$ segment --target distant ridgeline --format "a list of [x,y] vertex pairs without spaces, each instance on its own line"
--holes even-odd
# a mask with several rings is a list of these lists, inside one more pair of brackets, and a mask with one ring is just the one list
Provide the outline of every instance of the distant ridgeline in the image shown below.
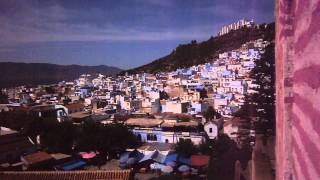
[[230,30],[225,34],[219,34],[219,36],[213,37],[206,41],[198,43],[194,40],[187,44],[180,45],[168,55],[164,57],[158,59],[148,64],[129,70],[121,72],[121,74],[127,73],[132,74],[144,72],[150,73],[154,73],[164,71],[171,71],[175,70],[179,68],[186,68],[194,65],[203,64],[208,62],[212,62],[220,53],[231,50],[240,48],[242,44],[252,40],[261,39],[269,41],[274,41],[275,35],[275,23],[268,24],[264,24],[256,25],[250,27],[244,26],[239,29],[235,30]]
[[68,81],[72,81],[77,78],[82,74],[97,74],[99,73],[109,75],[115,75],[121,71],[123,71],[119,68],[101,65],[99,66],[91,66],[69,65],[61,65],[41,63],[20,63],[4,62],[0,62],[0,88],[11,87],[23,85],[29,85],[50,84],[57,83],[64,80]]

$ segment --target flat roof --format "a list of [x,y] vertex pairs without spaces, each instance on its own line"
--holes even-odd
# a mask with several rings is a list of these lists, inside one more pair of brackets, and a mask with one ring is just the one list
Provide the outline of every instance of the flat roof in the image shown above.
[[9,128],[3,127],[0,126],[0,136],[5,135],[18,133],[18,131],[13,130]]
[[163,122],[163,120],[159,119],[143,118],[132,118],[128,119],[125,123],[126,125],[133,126],[150,127],[156,127],[162,124]]
[[53,153],[55,154],[50,154],[55,160],[59,160],[62,159],[69,158],[72,156],[70,155],[65,154],[61,153]]
[[161,127],[175,127],[179,126],[192,127],[196,127],[198,126],[198,122],[194,121],[184,121],[182,122],[165,122],[161,124]]
[[72,118],[79,119],[80,119],[88,117],[92,114],[89,113],[84,111],[80,112],[76,112],[68,115]]
[[48,153],[44,152],[40,152],[42,151],[38,152],[24,156],[23,157],[28,164],[34,164],[45,161],[52,159],[52,155],[51,157]]
[[174,150],[174,144],[170,143],[160,143],[154,142],[156,143],[146,143],[141,146],[137,148],[138,150],[149,151],[156,151],[154,150],[163,151],[169,151]]

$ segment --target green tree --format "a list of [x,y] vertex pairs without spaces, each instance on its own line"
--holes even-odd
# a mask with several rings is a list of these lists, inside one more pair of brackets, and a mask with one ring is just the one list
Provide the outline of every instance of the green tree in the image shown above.
[[197,148],[190,139],[180,139],[178,143],[176,143],[175,148],[175,150],[179,156],[186,157],[190,157],[191,155],[196,153],[197,152]]
[[91,119],[88,119],[84,121],[84,122],[80,127],[79,134],[76,143],[77,147],[76,145],[78,151],[92,151],[97,150],[98,145],[99,133],[101,129],[101,126],[97,123]]
[[246,125],[264,134],[268,131],[275,132],[275,64],[274,47],[274,43],[272,43],[266,47],[265,52],[260,59],[255,61],[256,65],[250,73],[250,77],[253,78],[253,83],[257,84],[257,87],[253,89],[257,92],[245,96],[245,104],[241,107],[239,111],[234,114],[236,116],[248,121]]
[[46,86],[45,89],[46,93],[50,94],[54,94],[56,91],[53,86]]
[[212,120],[216,118],[217,119],[221,118],[221,114],[215,111],[213,107],[211,105],[204,114],[203,114],[207,121]]
[[55,120],[57,119],[50,119],[48,118],[43,120],[43,130],[40,136],[41,144],[47,151],[52,152],[58,152],[69,153],[73,152],[73,147],[75,140],[75,127],[72,123],[71,121],[64,121],[60,123]]
[[108,156],[111,157],[115,157],[119,153],[123,151],[127,148],[135,148],[139,143],[137,139],[132,132],[129,131],[128,128],[121,124],[110,124],[104,125],[96,122],[91,119],[87,119],[84,123],[80,128],[77,140],[76,147],[77,151],[99,151],[103,160]]
[[201,99],[208,98],[207,91],[204,87],[203,89],[199,90],[200,96]]
[[1,91],[0,92],[0,104],[7,104],[8,102],[8,96],[4,93]]
[[160,94],[160,100],[166,99],[165,100],[169,98],[169,96],[165,91],[161,91],[159,92]]
[[119,153],[123,151],[127,148],[134,148],[138,146],[136,145],[139,145],[138,139],[135,137],[133,133],[128,130],[128,128],[121,124],[109,124],[107,125],[103,125],[100,127],[100,131],[98,137],[98,145],[97,150],[103,154],[104,156],[108,155],[110,157],[114,157]]
[[274,43],[272,43],[266,47],[265,52],[260,60],[256,60],[256,67],[251,71],[250,76],[254,79],[254,83],[258,85],[254,90],[258,92],[253,94],[249,98],[249,104],[255,105],[257,121],[255,125],[255,129],[266,133],[267,130],[272,130],[270,131],[275,132],[275,60]]
[[203,141],[199,144],[198,149],[201,154],[210,155],[211,155],[212,152],[214,147],[214,141],[212,141],[208,139],[204,141]]
[[30,120],[26,123],[25,123],[23,128],[22,131],[25,134],[29,137],[35,142],[37,142],[37,136],[44,133],[44,127],[43,122],[44,122],[43,118],[42,118],[35,116],[29,116],[31,115],[27,116]]
[[0,122],[1,126],[2,126],[13,129],[19,131],[23,129],[32,119],[32,118],[27,112],[20,110],[22,111],[18,110],[16,111],[0,112]]
[[220,134],[218,138],[214,140],[213,145],[213,150],[210,158],[208,174],[208,179],[218,180],[222,179],[226,180],[230,180],[234,179],[234,165],[236,161],[239,157],[239,151],[237,147],[235,142],[228,137],[228,136],[224,134]]

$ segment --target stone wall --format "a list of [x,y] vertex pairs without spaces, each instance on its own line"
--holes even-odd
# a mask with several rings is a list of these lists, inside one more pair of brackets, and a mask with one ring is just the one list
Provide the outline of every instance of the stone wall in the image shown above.
[[276,15],[276,93],[277,140],[276,146],[277,170],[276,175],[278,180],[287,180],[320,179],[320,76],[320,0],[277,0]]

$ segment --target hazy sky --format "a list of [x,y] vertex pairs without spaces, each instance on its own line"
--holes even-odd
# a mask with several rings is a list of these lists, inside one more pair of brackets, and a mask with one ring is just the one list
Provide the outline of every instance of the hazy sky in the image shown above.
[[150,62],[171,52],[177,45],[190,42],[192,40],[203,41],[216,34],[222,25],[228,24],[241,18],[253,19],[258,23],[274,21],[274,0],[60,0],[0,0],[0,61],[25,62],[40,62],[61,64],[106,65],[116,66],[124,69],[138,66]]

